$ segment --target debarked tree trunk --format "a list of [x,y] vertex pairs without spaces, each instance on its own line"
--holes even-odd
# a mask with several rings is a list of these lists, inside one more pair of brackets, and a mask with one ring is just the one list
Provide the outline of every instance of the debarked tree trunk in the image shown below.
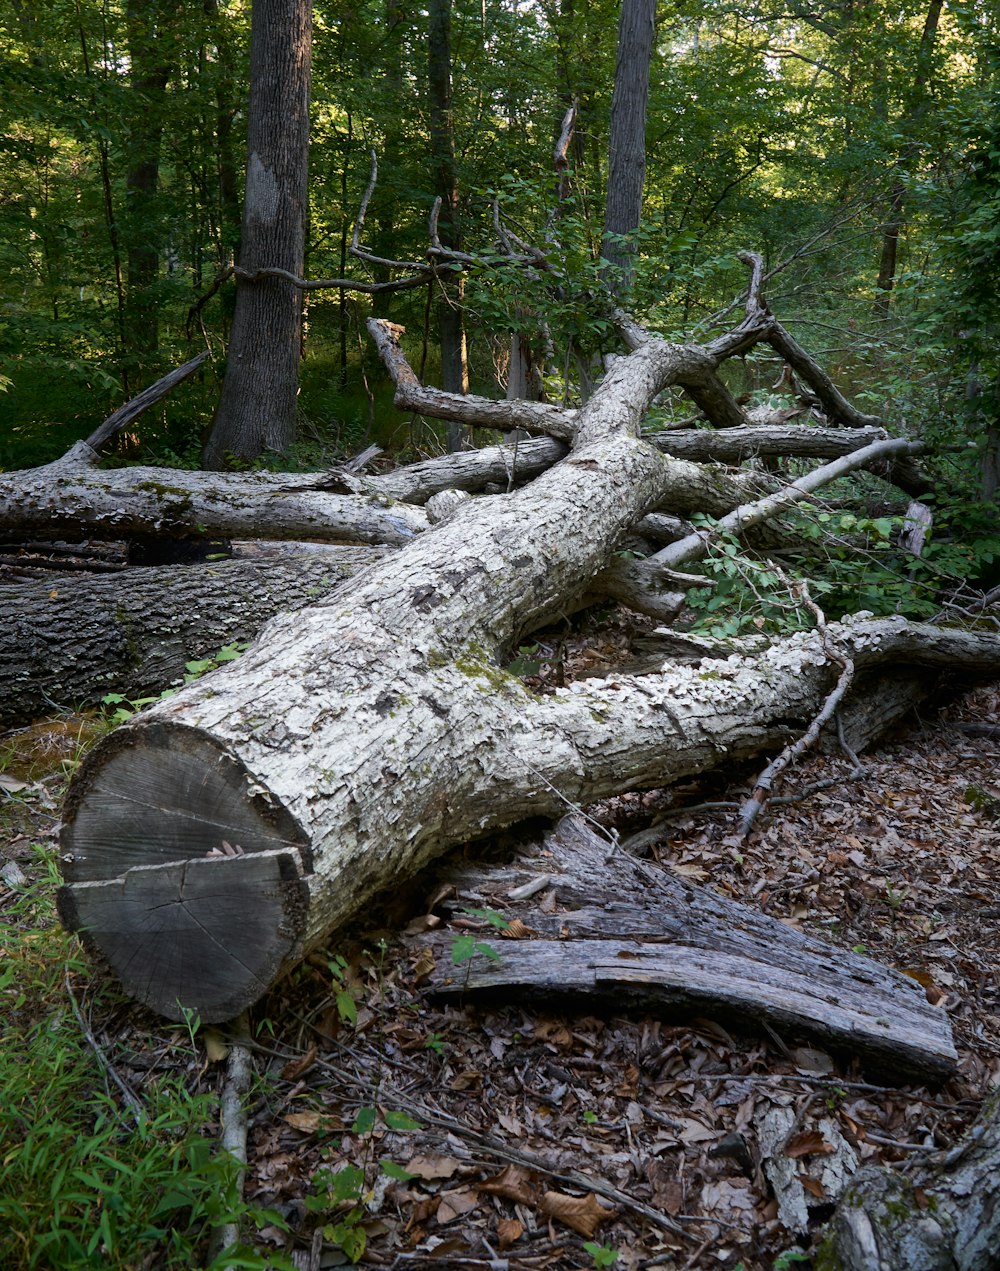
[[[691,369],[698,351],[649,338],[617,361],[575,422],[571,453],[530,485],[503,498],[464,502],[451,517],[315,606],[274,620],[242,659],[183,690],[113,733],[92,752],[69,789],[61,838],[64,877],[59,912],[109,963],[134,996],[173,1019],[190,1010],[216,1022],[237,1014],[376,894],[451,847],[534,814],[549,815],[621,790],[662,784],[778,744],[813,717],[836,677],[819,635],[794,636],[762,652],[664,668],[661,674],[580,683],[542,699],[500,668],[518,637],[561,614],[603,572],[629,529],[700,469],[637,439],[640,421],[656,394]],[[882,620],[829,629],[858,667],[895,662],[995,668],[1000,639]]]

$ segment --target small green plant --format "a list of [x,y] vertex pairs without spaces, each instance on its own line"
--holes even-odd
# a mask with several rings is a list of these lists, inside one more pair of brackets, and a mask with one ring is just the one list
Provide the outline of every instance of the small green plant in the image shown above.
[[797,1249],[790,1249],[784,1251],[777,1256],[773,1264],[773,1271],[786,1271],[792,1265],[796,1263],[804,1263],[809,1261],[809,1255]]
[[421,1123],[401,1111],[385,1110],[379,1123],[379,1111],[373,1104],[359,1107],[351,1128],[352,1133],[366,1140],[364,1161],[362,1165],[348,1163],[335,1170],[321,1168],[313,1178],[314,1194],[305,1198],[306,1211],[325,1215],[333,1211],[333,1220],[324,1225],[323,1234],[328,1241],[338,1246],[353,1264],[361,1260],[366,1248],[367,1236],[365,1226],[366,1208],[376,1195],[375,1183],[380,1175],[395,1181],[408,1181],[415,1176],[390,1158],[373,1159],[375,1138],[383,1131],[408,1132],[422,1129]]
[[[218,1150],[208,1130],[218,1113],[215,1094],[190,1093],[187,1071],[165,1072],[135,1092],[137,1102],[123,1102],[86,1038],[71,986],[92,980],[91,970],[81,960],[76,941],[56,922],[54,908],[56,874],[53,854],[38,850],[43,879],[25,888],[6,909],[0,932],[0,1012],[5,1026],[0,1061],[0,1265],[7,1271],[74,1271],[78,1268],[150,1265],[179,1271],[191,1267],[292,1269],[284,1255],[263,1257],[245,1248],[231,1248],[212,1261],[207,1254],[212,1230],[233,1221],[284,1226],[281,1216],[242,1203],[238,1188],[239,1162]],[[85,1007],[98,1021],[113,1003],[104,1001],[111,990],[98,986]],[[196,1023],[190,1017],[186,1022],[189,1037]]]
[[597,1114],[593,1110],[587,1109],[582,1112],[581,1118],[586,1125],[596,1125],[599,1119]]
[[328,962],[328,966],[335,988],[335,999],[338,1015],[341,1021],[353,1025],[357,1024],[357,998],[354,990],[350,985],[348,979],[349,966],[345,958],[341,955],[337,955]]
[[[144,707],[168,698],[175,694],[182,685],[174,685],[154,695],[131,699],[120,693],[112,692],[105,695],[101,700],[104,705],[115,708],[111,713],[109,721],[113,724],[123,723],[130,719]],[[234,642],[224,646],[211,656],[186,662],[182,684],[187,685],[201,678],[210,671],[236,659],[250,646],[247,642]]]
[[891,914],[894,916],[906,901],[910,890],[906,886],[898,889],[893,887],[891,883],[886,881],[884,902],[889,909]]
[[[454,936],[451,946],[452,965],[458,966],[469,963],[480,954],[495,962],[500,962],[500,955],[489,943],[481,941],[473,934]],[[510,925],[503,915],[493,910],[467,907],[464,911],[471,916],[487,922],[497,930],[505,930]]]
[[594,1267],[599,1269],[611,1267],[620,1257],[620,1252],[607,1245],[600,1245],[592,1241],[586,1241],[583,1246],[585,1250],[592,1258]]

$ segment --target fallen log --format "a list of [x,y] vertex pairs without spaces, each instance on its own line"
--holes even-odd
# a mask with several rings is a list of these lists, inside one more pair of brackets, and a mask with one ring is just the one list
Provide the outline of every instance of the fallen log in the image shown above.
[[989,1271],[1000,1263],[1000,1100],[995,1094],[963,1140],[947,1152],[922,1153],[908,1161],[906,1171],[868,1166],[857,1173],[841,1197],[822,1244],[817,1265],[851,1271]]
[[[609,566],[624,537],[653,509],[709,494],[731,477],[663,454],[639,436],[642,418],[660,391],[705,367],[705,352],[629,330],[631,353],[616,360],[584,408],[572,415],[572,450],[563,460],[508,496],[457,503],[448,518],[318,604],[272,621],[245,656],[135,718],[99,744],[78,772],[67,799],[60,843],[65,881],[58,900],[64,921],[101,952],[134,996],[174,1019],[193,1009],[206,1021],[235,1016],[378,892],[449,848],[533,814],[548,816],[618,791],[657,785],[779,745],[809,723],[829,689],[828,643],[800,634],[748,654],[663,669],[659,675],[581,682],[542,699],[502,669],[520,638],[571,609]],[[825,639],[839,641],[859,670],[893,663],[996,668],[1000,636],[949,631],[892,619],[832,625]],[[384,354],[402,360],[390,327],[371,323]],[[499,417],[491,407],[490,420],[517,428],[525,412]],[[352,499],[379,508],[377,497],[320,493],[329,499]],[[385,515],[419,511],[396,502]]]
[[220,560],[199,565],[128,569],[114,574],[34,579],[25,582],[0,584],[0,610],[6,619],[0,629],[0,725],[27,722],[53,710],[92,704],[111,690],[133,699],[156,693],[183,679],[186,662],[207,658],[225,644],[252,639],[268,619],[284,610],[295,610],[328,594],[360,569],[378,560],[389,549],[329,547],[321,551],[274,558]]
[[[115,731],[84,763],[67,799],[61,843],[66,884],[59,899],[62,918],[105,956],[131,993],[171,1018],[190,1008],[209,1020],[229,1018],[357,911],[374,892],[394,884],[447,848],[533,814],[551,815],[621,790],[663,783],[778,744],[814,714],[828,686],[830,668],[817,638],[793,636],[760,654],[669,669],[659,676],[587,681],[540,700],[490,660],[482,640],[503,644],[482,592],[502,586],[483,557],[458,559],[449,523],[322,604],[272,623],[254,650]],[[903,660],[995,670],[1000,638],[923,627],[892,618],[830,629],[861,667]],[[528,552],[510,524],[486,524],[471,540]]]
[[574,1000],[587,1009],[597,1005],[712,1016],[759,1029],[762,1019],[784,1036],[807,1033],[828,1048],[860,1057],[875,1069],[922,1080],[941,1080],[952,1073],[957,1058],[946,1013],[930,1006],[916,981],[848,950],[841,949],[628,855],[577,817],[565,817],[540,847],[519,852],[512,863],[500,865],[462,864],[446,872],[441,882],[454,888],[447,907],[464,918],[462,933],[469,936],[468,908],[492,910],[509,924],[499,932],[484,921],[475,940],[488,942],[491,952],[454,964],[455,929],[445,927],[414,942],[432,957],[419,956],[426,991],[471,999],[496,994],[522,1001],[526,996]]

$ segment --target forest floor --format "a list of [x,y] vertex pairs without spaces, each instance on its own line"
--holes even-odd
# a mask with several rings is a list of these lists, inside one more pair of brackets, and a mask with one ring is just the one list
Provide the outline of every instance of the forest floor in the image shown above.
[[[1000,720],[1000,684],[966,692],[923,720],[911,722],[864,756],[866,776],[766,812],[746,844],[734,837],[732,810],[691,812],[668,819],[651,855],[661,866],[914,976],[951,1020],[959,1056],[957,1076],[940,1088],[893,1084],[891,1074],[865,1072],[800,1037],[733,1032],[708,1019],[556,1014],[520,1005],[445,1007],[424,996],[418,957],[406,933],[419,931],[440,890],[432,872],[422,876],[284,981],[251,1014],[251,1045],[258,1077],[250,1097],[247,1199],[282,1216],[255,1235],[257,1248],[285,1249],[303,1269],[348,1265],[350,1252],[368,1266],[568,1271],[595,1266],[762,1269],[806,1264],[844,1173],[863,1163],[906,1167],[921,1149],[947,1150],[959,1139],[1000,1077],[1000,738],[965,734],[956,722]],[[141,1098],[166,1070],[186,1065],[190,1089],[219,1090],[226,1078],[225,1046],[210,1032],[194,1056],[184,1032],[78,974],[74,989],[103,1058]],[[23,770],[26,820],[0,816],[0,902],[17,877],[42,869],[28,844],[54,835],[62,777]],[[754,784],[752,769],[696,780],[665,793],[614,800],[590,812],[626,835],[666,808],[738,800]],[[816,755],[787,776],[784,793],[852,769],[847,759]],[[777,1124],[791,1179],[776,1176],[764,1145]],[[46,735],[35,728],[0,739],[14,760]],[[18,779],[16,762],[9,762],[0,808]]]

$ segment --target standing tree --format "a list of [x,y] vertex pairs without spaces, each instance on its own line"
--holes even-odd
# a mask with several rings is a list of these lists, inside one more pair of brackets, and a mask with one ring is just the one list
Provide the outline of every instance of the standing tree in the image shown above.
[[641,218],[646,158],[645,137],[650,65],[655,27],[655,0],[623,0],[619,25],[618,49],[610,127],[608,185],[604,230],[603,256],[614,268],[614,277],[609,279],[614,291],[626,290],[630,284],[633,270],[634,242],[626,241],[638,231]]
[[[431,153],[435,193],[440,200],[439,231],[442,244],[447,248],[460,248],[460,234],[458,222],[458,190],[452,105],[451,42],[451,0],[431,0],[429,7],[428,53],[428,81]],[[468,390],[468,377],[465,330],[462,310],[463,284],[459,279],[454,285],[444,287],[438,307],[442,369],[442,384],[445,391],[465,394]],[[453,452],[461,448],[462,428],[457,422],[448,425],[448,449]]]
[[129,132],[125,230],[127,248],[126,347],[130,355],[130,371],[138,382],[146,379],[146,365],[158,349],[158,300],[156,288],[160,268],[162,235],[156,224],[161,149],[167,88],[177,50],[176,20],[178,15],[177,0],[127,0],[126,15],[130,69],[135,102]]
[[202,458],[206,468],[219,469],[232,460],[249,461],[266,450],[285,451],[294,438],[301,342],[301,294],[287,279],[258,273],[279,269],[297,276],[302,274],[306,220],[312,16],[310,0],[254,0],[252,12],[247,166],[236,306],[225,379],[214,425]]

